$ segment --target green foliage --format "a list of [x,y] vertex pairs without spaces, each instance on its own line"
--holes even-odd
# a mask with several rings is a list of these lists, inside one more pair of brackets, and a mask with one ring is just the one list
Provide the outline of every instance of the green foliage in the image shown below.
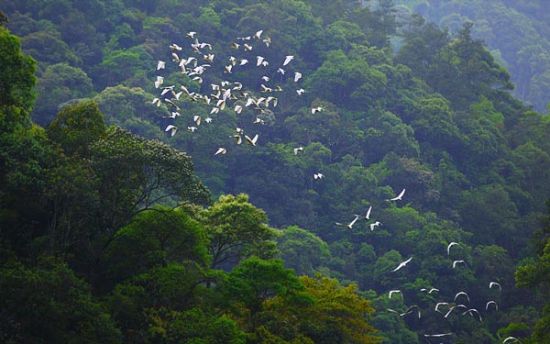
[[33,118],[39,123],[43,125],[49,124],[57,112],[58,107],[68,101],[89,96],[93,90],[92,82],[85,72],[78,68],[72,67],[63,63],[48,66],[38,81],[37,88],[38,97],[36,103],[33,113]]
[[35,97],[32,89],[34,85],[35,81],[34,73],[35,69],[35,63],[33,59],[20,51],[20,44],[18,38],[10,34],[7,29],[0,27],[0,46],[2,47],[0,57],[0,63],[2,66],[0,73],[0,106],[3,108],[10,106],[17,106],[29,112],[32,106]]
[[17,262],[4,264],[0,268],[0,300],[2,325],[0,325],[0,337],[4,343],[28,342],[42,343],[53,342],[78,343],[119,343],[121,335],[110,316],[92,296],[87,283],[75,276],[74,272],[63,263],[45,260],[35,267],[26,267],[22,264]]
[[67,105],[63,107],[48,127],[47,132],[50,139],[60,145],[64,152],[68,155],[78,155],[87,158],[90,154],[90,146],[97,141],[106,135],[106,128],[103,117],[96,103],[88,100]]
[[[0,261],[20,260],[18,271],[36,271],[37,256],[48,255],[67,263],[64,271],[81,277],[76,299],[88,304],[80,308],[64,305],[76,295],[57,292],[46,280],[40,303],[52,294],[52,317],[67,309],[60,322],[36,327],[36,331],[56,330],[54,341],[71,341],[81,323],[87,329],[80,341],[227,343],[418,343],[423,334],[442,330],[433,302],[452,299],[458,290],[468,290],[475,308],[483,309],[487,299],[497,299],[500,310],[483,313],[484,323],[458,316],[448,319],[459,343],[489,343],[507,334],[524,338],[534,329],[533,340],[545,341],[548,312],[541,307],[544,302],[546,239],[539,240],[537,257],[527,258],[529,242],[550,192],[549,121],[509,95],[510,79],[499,61],[506,61],[523,99],[541,99],[547,83],[544,40],[547,24],[534,26],[505,9],[511,7],[543,24],[548,17],[537,2],[497,1],[487,4],[477,1],[432,2],[425,12],[444,10],[446,32],[388,1],[371,2],[311,0],[239,1],[115,1],[24,0],[3,2],[2,8],[10,17],[9,27],[22,37],[23,48],[39,61],[38,99],[33,116],[45,124],[61,109],[46,131],[30,123],[34,64],[20,49],[16,38],[0,27],[1,62],[11,68],[0,77]],[[174,121],[166,118],[166,106],[152,106],[156,59],[169,61],[171,42],[187,46],[186,32],[199,31],[199,40],[212,43],[217,60],[236,53],[227,42],[261,30],[273,40],[270,48],[255,44],[254,53],[270,60],[269,75],[286,54],[296,56],[286,73],[303,72],[303,84],[283,83],[278,105],[263,126],[253,125],[250,110],[239,116],[226,109],[196,133],[184,131],[191,115],[208,113],[208,107],[189,100],[181,101],[181,116]],[[16,320],[25,325],[21,333],[34,335],[32,307],[21,298],[32,293],[19,281],[8,295],[22,305]],[[164,85],[184,84],[193,92],[207,93],[210,83],[221,81],[212,73],[201,86],[168,67]],[[260,135],[258,147],[227,145],[236,126]],[[494,56],[477,40],[481,33],[508,38],[509,43]],[[264,72],[251,68],[222,77],[255,86]],[[535,295],[512,287],[512,267],[519,262],[518,285],[540,286]],[[416,303],[424,318],[400,317],[386,308],[402,311]],[[484,12],[491,16],[473,27],[462,26],[466,16],[481,17]],[[175,123],[180,129],[173,138],[162,132],[167,123]],[[19,331],[6,313],[1,313],[3,328]],[[402,202],[384,202],[404,188],[408,190]],[[352,229],[333,224],[350,222],[354,213],[362,216]],[[207,189],[194,174],[193,167],[218,200],[211,204]],[[402,288],[403,298],[386,298],[389,289]],[[407,267],[393,274],[392,270],[407,257],[414,257]],[[502,294],[486,287],[493,279],[503,286]],[[41,265],[45,280],[59,268]],[[441,287],[437,296],[418,291],[430,287]],[[453,259],[464,259],[468,264],[452,269]],[[211,156],[221,146],[228,148],[228,155]],[[445,248],[452,241],[461,242],[448,255]],[[374,207],[369,222],[362,218],[370,205]],[[519,26],[495,23],[510,23],[511,16],[523,23]],[[299,98],[293,90],[303,86],[306,92]],[[377,220],[383,224],[372,231],[368,225]],[[325,179],[313,180],[313,173],[324,173]],[[310,108],[318,106],[325,110],[312,114]],[[535,36],[542,44],[525,43]],[[108,333],[98,340],[94,333]],[[295,156],[293,148],[305,148]]]

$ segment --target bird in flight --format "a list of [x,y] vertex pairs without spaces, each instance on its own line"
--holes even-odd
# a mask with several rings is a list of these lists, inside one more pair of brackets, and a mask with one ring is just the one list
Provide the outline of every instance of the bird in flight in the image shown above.
[[494,305],[496,311],[498,311],[498,304],[494,301],[490,300],[492,301],[488,301],[486,304],[486,311],[488,311],[489,307],[491,304]]
[[291,62],[294,58],[294,56],[288,55],[290,56],[286,56],[284,62],[283,61],[283,66],[285,66]]
[[398,289],[394,290],[390,290],[388,294],[388,298],[391,299],[393,294],[397,293],[401,293],[401,290],[397,290]]
[[366,220],[370,220],[370,215],[372,210],[372,206],[370,206],[367,211],[365,217]]
[[411,260],[412,262],[413,257],[412,256],[406,260],[402,262],[393,270],[391,271],[394,272],[395,272],[401,269],[407,265]]
[[381,225],[382,225],[382,223],[378,221],[375,222],[369,225],[370,229],[370,231],[374,231],[375,228]]
[[448,244],[447,249],[447,254],[450,255],[450,251],[451,247],[452,247],[456,245],[460,246],[461,245],[457,242],[452,242]]
[[214,155],[218,155],[220,154],[225,155],[227,153],[227,149],[222,147],[220,147],[215,153]]
[[466,262],[463,260],[454,260],[452,266],[453,270],[454,269],[459,265],[457,264],[460,264],[466,265]]
[[165,132],[170,132],[170,136],[172,137],[176,134],[177,130],[177,127],[173,125],[168,125],[165,130]]
[[355,217],[347,226],[350,230],[352,229],[354,224],[357,222],[360,217],[359,215],[355,215]]
[[405,187],[399,194],[399,195],[393,198],[385,200],[388,201],[398,201],[402,200],[402,198],[404,195],[406,191]]
[[500,283],[496,282],[490,282],[489,284],[489,288],[497,287],[500,290],[498,291],[502,291],[502,287],[501,287]]
[[301,146],[293,149],[294,155],[298,155],[299,152],[303,152],[304,149],[305,148]]

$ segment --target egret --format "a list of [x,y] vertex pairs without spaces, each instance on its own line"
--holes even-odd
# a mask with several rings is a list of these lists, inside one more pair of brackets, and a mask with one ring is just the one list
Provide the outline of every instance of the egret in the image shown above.
[[488,301],[486,304],[486,311],[488,311],[490,305],[493,304],[495,306],[495,310],[498,311],[498,304],[494,301]]
[[305,148],[301,146],[293,149],[294,155],[298,155],[299,152],[303,152],[304,149]]
[[392,295],[395,293],[401,293],[401,291],[399,290],[390,290],[388,294],[388,298],[391,299]]
[[372,206],[370,206],[366,213],[365,218],[367,220],[371,219],[370,218],[370,215],[372,210]]
[[311,114],[314,114],[320,112],[324,110],[323,107],[319,106],[311,109]]
[[450,251],[451,247],[452,247],[456,245],[460,246],[461,245],[457,242],[452,242],[448,244],[447,249],[447,254],[450,255]]
[[294,56],[288,55],[290,56],[286,56],[284,62],[283,61],[283,66],[285,66],[291,62],[294,58]]
[[370,230],[373,231],[374,231],[375,227],[377,227],[381,225],[382,225],[382,223],[378,221],[375,222],[371,224],[370,225]]
[[157,66],[157,71],[162,69],[166,69],[165,68],[166,63],[163,61],[159,60]]
[[325,177],[324,176],[322,173],[315,173],[313,176],[315,180],[319,180]]
[[402,200],[403,195],[404,196],[406,189],[404,188],[400,193],[399,195],[393,198],[386,200],[389,201],[395,201]]
[[214,156],[215,154],[215,156],[220,154],[225,155],[227,153],[227,149],[222,147],[221,147],[215,152]]
[[457,267],[458,264],[462,264],[466,265],[466,262],[463,260],[454,260],[452,266],[453,269]]
[[466,292],[462,291],[458,292],[455,296],[454,299],[455,303],[460,296],[465,296],[468,302],[469,303],[470,303],[470,299],[468,294]]
[[295,72],[294,78],[294,82],[298,82],[302,77],[302,73],[298,72]]
[[172,137],[176,134],[177,130],[177,127],[173,125],[168,125],[165,130],[165,132],[170,132],[170,136]]
[[250,136],[245,135],[245,138],[250,145],[255,146],[256,146],[256,144],[258,140],[259,135],[257,134],[252,138],[248,137]]
[[395,272],[401,269],[407,265],[411,260],[412,262],[413,257],[412,256],[406,260],[402,262],[393,270],[391,271],[394,272]]
[[355,217],[347,226],[350,230],[354,227],[353,226],[357,221],[360,217],[359,215],[355,215]]
[[498,291],[502,291],[502,287],[501,287],[500,283],[496,282],[490,282],[489,284],[489,288],[493,288],[495,286],[500,290]]
[[299,96],[300,96],[304,94],[305,92],[306,91],[302,88],[297,90],[296,91]]

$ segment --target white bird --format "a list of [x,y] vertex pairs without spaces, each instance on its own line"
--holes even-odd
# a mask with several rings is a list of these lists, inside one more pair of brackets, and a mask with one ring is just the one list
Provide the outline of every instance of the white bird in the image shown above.
[[425,288],[421,288],[423,289],[419,289],[421,290],[419,291],[426,292],[429,294],[433,293],[434,292],[439,292],[440,290],[436,288],[431,288],[429,289]]
[[263,62],[265,58],[261,56],[256,56],[257,60],[257,66],[260,66]]
[[249,136],[245,135],[245,138],[250,145],[255,146],[256,146],[256,144],[258,140],[259,135],[257,134],[253,137],[255,138],[250,138]]
[[166,63],[163,61],[159,60],[157,64],[157,71],[162,69],[166,69],[165,68]]
[[324,176],[322,173],[317,173],[313,175],[313,176],[315,180],[319,180],[325,177]]
[[494,301],[488,301],[486,304],[486,310],[487,312],[489,307],[492,303],[495,307],[495,310],[498,311],[498,304]]
[[256,39],[260,39],[263,32],[263,30],[260,30],[256,32],[254,36]]
[[316,114],[314,113],[320,112],[324,110],[323,107],[319,106],[311,109],[311,114]]
[[460,246],[461,245],[457,242],[452,242],[448,244],[447,249],[447,254],[450,255],[450,251],[451,247],[452,247],[456,245]]
[[434,310],[437,312],[438,312],[442,314],[439,310],[439,307],[442,306],[448,306],[449,304],[445,302],[440,302],[436,303]]
[[355,218],[346,226],[350,229],[352,229],[354,224],[355,224],[360,217],[360,215],[355,215]]
[[442,337],[449,336],[453,335],[455,333],[450,332],[449,333],[433,334],[429,335],[431,334],[424,334],[424,337],[429,337],[438,338]]
[[281,73],[279,74],[283,75],[285,74],[285,70],[282,68],[278,68],[277,71],[277,73]]
[[419,320],[421,317],[421,312],[418,306],[416,305],[412,305],[414,306],[410,306],[405,312],[400,314],[401,317],[403,317],[409,314],[414,313],[412,312],[416,309],[418,316]]
[[302,77],[302,73],[298,72],[295,72],[294,78],[294,82],[298,82]]
[[240,44],[233,42],[231,45],[232,48],[235,49],[239,49],[240,45]]
[[183,49],[182,47],[174,43],[172,43],[169,47],[173,50],[178,51],[182,51]]
[[152,104],[158,106],[156,107],[160,107],[161,106],[161,102],[159,98],[154,98],[152,102]]
[[194,132],[197,130],[197,127],[193,126],[188,126],[188,127],[187,129],[191,132],[193,133]]
[[254,121],[253,124],[263,124],[261,125],[265,124],[265,121],[264,120],[257,117]]
[[266,82],[267,82],[271,79],[267,76],[262,76],[261,79]]
[[305,148],[301,146],[293,149],[294,155],[298,155],[299,152],[303,152],[304,149]]
[[165,79],[161,76],[157,76],[156,79],[155,84],[155,88],[157,88],[157,89],[163,84],[164,80]]
[[370,219],[370,215],[372,210],[372,206],[370,206],[365,215],[365,219],[368,220]]
[[465,305],[461,304],[454,306],[450,307],[450,308],[446,314],[445,313],[444,318],[448,318],[451,313],[456,309],[461,308],[468,309]]
[[262,40],[264,44],[268,47],[269,47],[271,43],[271,39],[272,38],[268,37]]
[[294,56],[288,55],[290,56],[286,56],[284,62],[283,61],[283,66],[285,66],[291,62],[294,58]]
[[170,132],[170,136],[172,137],[176,134],[177,130],[177,127],[173,125],[168,125],[165,130],[165,132]]
[[269,93],[273,92],[273,89],[268,87],[263,84],[261,84],[262,91],[261,92],[265,93]]
[[466,265],[466,262],[463,260],[454,260],[452,266],[453,269],[457,267],[456,266],[459,264],[463,264]]
[[252,46],[248,44],[244,43],[246,44],[243,44],[244,51],[247,52],[245,51],[250,51],[252,50]]
[[495,286],[501,291],[502,291],[502,287],[501,287],[500,283],[496,282],[490,282],[489,284],[489,288],[493,288],[493,286]]
[[402,262],[393,270],[391,271],[394,272],[395,272],[406,266],[413,258],[412,256],[406,260]]
[[299,96],[300,96],[304,94],[305,92],[306,91],[302,88],[297,90],[296,91]]
[[228,74],[232,73],[233,64],[232,66],[231,64],[224,67],[224,73],[228,73]]
[[233,135],[233,138],[237,139],[236,140],[236,144],[238,145],[242,144],[242,136],[240,134],[237,134]]
[[386,200],[389,201],[395,201],[402,200],[403,195],[404,196],[406,189],[404,188],[400,193],[399,195],[393,198]]
[[206,119],[205,117],[205,122],[208,124],[212,122],[213,119],[211,117],[207,117]]
[[214,155],[218,155],[220,154],[225,155],[227,153],[227,149],[222,147],[220,147],[215,153]]
[[378,221],[375,222],[371,224],[370,225],[370,230],[373,231],[374,231],[375,227],[377,227],[381,225],[382,225],[382,223]]
[[399,290],[390,290],[388,294],[388,298],[391,299],[392,295],[395,293],[401,293],[401,291]]
[[238,114],[240,114],[242,112],[243,108],[243,106],[238,104],[236,106],[235,104],[234,111]]
[[474,315],[472,314],[476,313],[480,322],[482,322],[482,318],[481,315],[477,309],[471,308],[462,313],[462,315],[464,315],[468,314],[473,317]]
[[238,65],[242,66],[246,65],[249,61],[246,59],[241,59],[240,64]]
[[459,297],[463,295],[467,298],[468,303],[470,303],[470,299],[468,294],[466,292],[462,291],[459,292],[455,295],[454,300],[456,302],[458,298]]
[[505,338],[502,343],[502,344],[506,344],[512,341],[515,342],[519,342],[519,339],[515,337],[511,336],[506,338]]
[[185,35],[188,37],[193,39],[197,33],[197,32],[192,31],[190,32],[189,32]]
[[211,54],[204,55],[203,58],[205,61],[212,63],[214,61],[215,55],[210,53]]
[[213,107],[211,111],[210,110],[210,114],[214,114],[219,113],[220,109],[217,107]]
[[193,121],[197,124],[195,125],[200,126],[202,118],[201,120],[201,116],[197,115],[196,114],[193,118]]
[[178,112],[171,112],[171,114],[167,117],[170,118],[174,119],[182,115]]

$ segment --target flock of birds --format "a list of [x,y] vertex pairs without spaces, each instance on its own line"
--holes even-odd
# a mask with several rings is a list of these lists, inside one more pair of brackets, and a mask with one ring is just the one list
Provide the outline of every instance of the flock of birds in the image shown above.
[[[282,86],[273,84],[275,77],[267,72],[270,62],[266,58],[255,53],[258,44],[270,47],[272,38],[265,36],[262,29],[252,35],[238,38],[231,46],[237,56],[230,56],[220,59],[213,52],[212,44],[200,41],[197,32],[188,32],[186,36],[190,42],[187,50],[174,42],[170,46],[170,61],[176,65],[178,72],[186,78],[198,83],[201,89],[208,89],[210,93],[191,92],[185,85],[165,85],[163,76],[157,75],[153,84],[160,93],[151,103],[160,107],[163,103],[168,109],[168,118],[175,120],[182,115],[181,102],[185,99],[206,105],[210,109],[207,115],[193,115],[187,129],[191,133],[198,132],[201,125],[209,125],[220,112],[226,109],[232,109],[239,116],[247,109],[255,112],[252,124],[265,125],[265,115],[272,115],[279,102],[277,94],[283,91]],[[207,87],[203,87],[207,73],[218,59],[223,62],[223,73],[229,80],[234,72],[251,66],[260,69],[263,74],[259,81],[259,90],[249,90],[239,81],[222,80],[218,83],[213,82]],[[482,322],[481,312],[477,309],[469,306],[470,298],[466,291],[458,291],[452,300],[447,302],[435,302],[434,311],[441,314],[442,319],[447,319],[454,315],[471,316]],[[301,72],[288,70],[295,56],[288,55],[276,67],[277,78],[281,80],[291,74],[290,84],[298,85],[303,77]],[[370,218],[374,207],[370,206],[364,215],[354,214],[354,218],[348,223],[335,222],[336,226],[342,226],[351,230],[362,218],[367,221],[370,232],[383,224]],[[259,134],[246,134],[243,128],[237,127],[232,137],[238,146],[245,142],[251,146],[258,145]],[[412,305],[401,311],[388,308],[388,312],[394,313],[401,317],[415,315],[420,319],[422,315],[419,305]],[[423,334],[428,341],[453,336],[453,331],[443,333]],[[396,273],[405,268],[413,260],[412,256],[397,265],[391,272]],[[485,306],[485,311],[498,311],[498,303],[494,300],[489,300]],[[179,129],[174,123],[166,126],[165,131],[173,137]],[[404,187],[396,197],[385,200],[389,202],[402,201],[406,191]],[[167,69],[167,61],[159,60],[156,67],[157,73]],[[431,287],[419,290],[430,295],[439,293],[440,289]],[[216,156],[228,154],[228,147],[220,147],[212,154]],[[452,260],[453,270],[466,263],[465,259]],[[399,288],[388,291],[389,300],[395,295],[403,295]],[[450,242],[447,246],[447,255],[450,256],[452,247],[462,245],[457,242]],[[502,344],[520,342],[514,336],[503,339]],[[497,282],[489,282],[489,289],[497,288],[502,293],[502,286]],[[310,108],[311,115],[324,111],[322,106]],[[313,180],[320,180],[325,177],[321,172],[313,173]],[[305,150],[303,146],[293,148],[294,155],[298,155]],[[296,96],[302,96],[306,91],[302,88],[295,87]]]
[[[295,56],[288,55],[278,64],[275,75],[269,75],[267,67],[271,65],[266,58],[254,53],[259,43],[268,48],[271,44],[271,37],[263,37],[263,30],[259,30],[254,35],[243,37],[238,37],[236,42],[231,43],[231,47],[235,52],[234,56],[220,59],[223,64],[223,72],[229,80],[235,71],[251,67],[260,69],[263,74],[258,82],[260,88],[256,90],[247,89],[240,81],[223,80],[218,83],[212,82],[207,88],[211,93],[192,92],[184,85],[164,85],[165,78],[161,75],[156,76],[153,86],[160,91],[159,96],[153,99],[152,104],[159,107],[163,104],[168,107],[170,113],[167,117],[174,120],[181,116],[180,102],[186,99],[208,106],[209,110],[206,116],[197,114],[192,116],[192,122],[187,126],[187,130],[193,133],[199,130],[202,123],[209,124],[214,121],[213,117],[226,109],[230,109],[240,116],[246,110],[252,110],[255,115],[252,124],[262,125],[266,123],[265,117],[273,114],[272,109],[278,106],[279,99],[276,95],[284,90],[282,86],[273,84],[275,79],[282,80],[290,74],[292,83],[298,85],[304,76],[301,72],[288,70]],[[180,45],[173,43],[169,46],[171,59],[181,74],[190,80],[199,84],[202,90],[208,71],[212,69],[214,62],[219,60],[217,55],[212,52],[212,44],[199,41],[197,32],[188,32],[186,36],[191,41],[188,52]],[[236,144],[240,145],[244,142],[252,146],[257,146],[259,134],[249,135],[240,127],[236,127],[233,136]],[[175,124],[168,124],[164,130],[173,137],[179,129]],[[159,72],[167,69],[167,61],[159,60],[155,69]],[[229,151],[227,147],[220,147],[212,154],[216,155],[225,155]],[[297,96],[302,96],[306,91],[302,88],[296,87],[295,92]],[[311,113],[315,114],[324,110],[321,106],[311,108]],[[294,152],[295,156],[304,151],[304,147],[295,147]],[[314,173],[313,178],[318,181],[325,176],[321,173]]]

